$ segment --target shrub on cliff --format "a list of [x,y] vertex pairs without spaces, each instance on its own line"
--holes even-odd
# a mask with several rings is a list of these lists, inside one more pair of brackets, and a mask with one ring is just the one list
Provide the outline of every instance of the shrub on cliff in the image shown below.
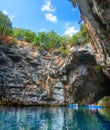
[[26,29],[16,28],[15,29],[14,27],[13,32],[14,37],[18,39],[19,40],[23,41],[30,42],[30,43],[34,41],[36,34],[36,33]]
[[89,37],[85,24],[81,24],[80,27],[80,31],[71,37],[73,38],[70,39],[70,43],[73,44],[81,45],[89,42]]
[[47,33],[45,32],[39,32],[37,36],[35,37],[34,44],[35,44],[43,48],[49,49],[58,48],[60,47],[60,43],[61,39],[60,37],[56,32],[52,31]]
[[13,30],[12,29],[12,25],[11,20],[8,18],[9,17],[0,11],[0,39],[4,39],[8,34],[8,36],[12,35]]

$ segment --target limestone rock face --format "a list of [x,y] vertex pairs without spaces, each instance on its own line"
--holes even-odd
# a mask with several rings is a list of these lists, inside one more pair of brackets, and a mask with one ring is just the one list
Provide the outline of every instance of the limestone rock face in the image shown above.
[[109,92],[109,86],[105,87],[104,82],[104,77],[101,72],[100,68],[97,68],[97,64],[94,57],[94,55],[87,46],[82,48],[77,47],[73,48],[69,56],[65,57],[60,53],[56,52],[38,51],[35,49],[33,49],[27,44],[24,46],[17,44],[5,44],[0,43],[0,100],[1,104],[14,105],[62,105],[67,104],[72,102],[82,104],[88,103],[92,103],[96,101],[108,92]]
[[[99,62],[103,69],[103,71],[110,79],[110,0],[77,0],[77,3],[79,7],[82,19],[85,21],[88,31],[92,40],[91,45],[92,43],[92,48],[94,49],[97,61]],[[74,3],[75,0],[70,0]]]
[[[64,70],[65,64],[67,64],[69,59],[65,57],[61,57],[63,56],[54,52],[53,53],[53,54],[46,51],[38,51],[35,49],[33,49],[27,44],[23,46],[18,44],[9,44],[3,45],[5,44],[0,43],[0,99],[1,103],[7,104],[11,104],[16,105],[14,104],[21,105],[41,105],[64,104],[64,87],[63,82],[67,80],[66,77]],[[62,81],[60,81],[60,76],[65,78],[61,78]],[[64,76],[61,75],[65,74],[64,75]]]
[[[66,70],[68,74],[68,81],[70,85],[71,86],[69,90],[67,90],[71,93],[67,93],[73,97],[68,99],[72,99],[74,103],[77,103],[82,105],[85,104],[90,104],[98,101],[98,99],[99,99],[105,95],[109,95],[109,88],[110,90],[109,84],[104,85],[106,84],[104,82],[105,79],[103,75],[102,74],[101,68],[99,68],[99,66],[96,62],[94,55],[94,53],[90,50],[85,47],[81,48],[75,49],[72,54],[73,56],[70,64],[68,65],[67,66]],[[70,101],[71,102],[72,100]]]

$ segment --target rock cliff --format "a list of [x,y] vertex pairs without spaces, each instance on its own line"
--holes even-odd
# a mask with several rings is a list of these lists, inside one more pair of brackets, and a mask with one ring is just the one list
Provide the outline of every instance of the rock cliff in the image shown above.
[[91,45],[92,43],[92,48],[95,50],[96,58],[98,62],[102,67],[104,73],[110,78],[110,0],[70,0],[73,4],[74,6],[77,3],[79,7],[81,15],[81,17],[85,22],[89,33],[92,40]]
[[[0,103],[10,105],[62,105],[70,103],[77,103],[81,104],[92,103],[96,102],[104,96],[110,96],[110,85],[109,81],[110,75],[110,14],[109,16],[110,8],[110,0],[70,0],[75,4],[77,3],[79,7],[81,13],[81,17],[85,22],[87,28],[91,38],[91,42],[92,48],[95,53],[92,52],[87,46],[83,47],[79,47],[71,48],[71,53],[66,57],[61,54],[61,53],[56,51],[52,52],[42,51],[38,51],[30,46],[28,43],[20,44],[4,44],[0,41]],[[102,74],[105,73],[107,77]]]
[[83,104],[96,102],[99,99],[105,95],[109,95],[109,90],[110,88],[107,81],[105,84],[105,79],[102,73],[100,66],[96,62],[94,57],[94,53],[86,46],[82,48],[79,47],[71,48],[71,53],[66,57],[61,54],[61,53],[56,51],[52,52],[42,51],[38,51],[30,46],[29,43],[19,44],[6,44],[0,43],[0,100],[1,104],[14,105],[62,105],[67,104],[72,102],[75,103]]

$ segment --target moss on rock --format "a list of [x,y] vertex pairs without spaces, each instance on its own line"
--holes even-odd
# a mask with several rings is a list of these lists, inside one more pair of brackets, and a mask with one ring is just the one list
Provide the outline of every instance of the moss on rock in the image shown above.
[[110,107],[110,96],[106,96],[104,97],[100,100],[98,101],[98,105],[101,106],[106,107]]

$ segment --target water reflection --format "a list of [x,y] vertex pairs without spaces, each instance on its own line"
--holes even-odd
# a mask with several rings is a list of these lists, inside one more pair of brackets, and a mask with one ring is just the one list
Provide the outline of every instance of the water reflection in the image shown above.
[[[16,107],[2,107],[1,105],[0,110],[0,130],[110,130],[110,116],[107,116],[107,120],[105,119],[106,115],[108,115],[107,112],[104,112],[105,110],[105,109],[101,110],[90,110],[86,108],[71,109],[67,107],[27,107],[22,108]],[[105,111],[108,111],[110,112],[110,108]]]
[[102,108],[104,109],[99,109],[98,111],[105,119],[106,117],[106,120],[110,121],[110,109],[106,108]]

